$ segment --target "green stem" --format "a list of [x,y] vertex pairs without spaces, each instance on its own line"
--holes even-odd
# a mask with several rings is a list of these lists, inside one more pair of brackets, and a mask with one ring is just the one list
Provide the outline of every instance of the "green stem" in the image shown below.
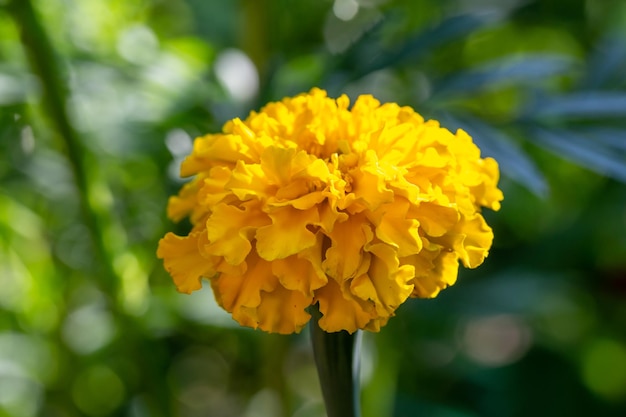
[[101,225],[90,201],[89,173],[84,160],[85,150],[79,135],[72,125],[67,110],[67,86],[51,42],[33,7],[31,0],[14,0],[9,2],[7,8],[19,28],[23,46],[32,68],[39,78],[42,86],[42,103],[52,128],[56,131],[69,160],[78,194],[82,215],[88,230],[95,249],[95,254],[98,264],[104,268],[100,284],[107,295],[114,297],[116,293],[117,282],[116,275],[112,268],[109,255],[102,239],[104,235]]
[[322,316],[317,303],[311,309],[312,319],[310,329],[315,361],[328,417],[360,417],[360,390],[359,383],[361,332],[350,334],[345,331],[329,333],[319,327],[319,320]]

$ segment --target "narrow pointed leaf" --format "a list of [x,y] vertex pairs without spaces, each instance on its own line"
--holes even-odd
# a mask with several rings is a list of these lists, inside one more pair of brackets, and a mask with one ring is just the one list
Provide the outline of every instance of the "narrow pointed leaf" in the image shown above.
[[595,126],[592,128],[588,128],[581,131],[582,134],[592,140],[596,140],[599,144],[616,151],[626,152],[626,128],[599,127]]
[[394,50],[382,53],[377,56],[371,62],[367,63],[357,70],[356,78],[387,67],[400,65],[408,62],[412,62],[426,55],[437,47],[453,40],[467,35],[480,28],[497,21],[501,16],[497,13],[476,13],[457,16],[453,16],[445,19],[437,25],[413,36]]
[[600,174],[608,176],[626,183],[626,155],[613,152],[605,147],[599,146],[597,142],[592,140],[573,131],[541,128],[536,127],[530,130],[529,139],[538,145],[586,167]]
[[594,49],[593,53],[588,60],[588,67],[586,72],[586,76],[583,81],[583,86],[587,88],[598,88],[606,86],[613,86],[623,84],[625,80],[623,75],[626,71],[626,39],[621,35],[617,33],[609,33],[600,40]]
[[524,112],[526,118],[542,119],[549,118],[580,118],[584,119],[605,118],[626,118],[626,93],[618,92],[588,91],[590,92],[580,92],[554,97],[544,97],[533,102]]
[[498,88],[505,85],[529,83],[557,75],[563,74],[572,69],[574,62],[570,57],[555,55],[542,55],[538,54],[495,61],[481,67],[457,73],[435,84],[433,91],[433,96],[448,95],[457,95],[471,92]]

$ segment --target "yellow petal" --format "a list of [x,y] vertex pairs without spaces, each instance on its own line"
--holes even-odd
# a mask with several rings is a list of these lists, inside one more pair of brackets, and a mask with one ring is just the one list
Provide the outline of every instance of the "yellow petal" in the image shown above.
[[231,177],[224,187],[234,194],[239,200],[244,201],[251,199],[264,199],[275,192],[277,186],[269,184],[260,164],[247,164],[242,161],[238,161],[235,168],[232,171]]
[[443,168],[450,164],[451,160],[447,155],[441,155],[438,150],[432,147],[427,147],[419,156],[419,165],[426,167],[439,168]]
[[455,153],[460,156],[467,160],[476,160],[480,158],[480,149],[474,144],[472,139],[470,135],[462,129],[458,129],[455,135],[455,140],[453,141],[455,149]]
[[379,332],[382,327],[386,325],[390,317],[380,317],[373,319],[365,325],[363,329],[366,330],[373,332]]
[[261,301],[261,291],[270,292],[274,290],[279,284],[278,279],[271,271],[271,263],[264,260],[255,255],[253,250],[246,260],[247,267],[244,273],[236,274],[222,273],[218,278],[211,281],[216,297],[219,295],[218,301],[222,307],[233,314],[233,318],[240,322],[250,319],[252,313],[252,318],[256,320],[255,312]]
[[308,226],[319,222],[319,217],[316,208],[305,210],[300,210],[287,206],[275,209],[270,215],[273,224],[259,228],[256,233],[257,245],[257,253],[264,259],[270,261],[277,259],[282,259],[300,252],[315,245],[317,236],[308,229]]
[[323,286],[327,283],[328,279],[321,267],[322,237],[318,236],[316,245],[303,251],[296,255],[292,255],[286,258],[272,261],[272,271],[279,279],[282,286],[289,290],[294,290],[299,291],[312,298],[313,291]]
[[223,127],[223,132],[227,134],[232,134],[241,137],[242,141],[248,142],[255,141],[256,137],[255,132],[251,129],[239,118],[235,118],[226,122]]
[[258,202],[253,201],[241,204],[241,208],[236,207],[222,203],[215,206],[212,213],[206,222],[208,245],[204,248],[208,254],[219,256],[223,256],[227,263],[234,265],[238,265],[242,263],[252,248],[251,242],[258,228],[270,224],[271,221],[267,215],[260,210]]
[[392,204],[388,204],[380,207],[378,211],[383,214],[377,222],[376,231],[376,236],[381,240],[397,249],[397,254],[402,257],[417,253],[422,249],[422,242],[418,232],[420,223],[416,220],[411,218],[407,218],[407,214],[410,206],[407,200],[397,198]]
[[430,238],[433,242],[455,252],[465,267],[474,268],[480,265],[488,254],[490,248],[493,240],[493,234],[492,230],[486,223],[481,215],[477,213],[468,217],[462,215],[460,220],[450,232],[440,237],[436,237]]
[[333,230],[336,223],[346,221],[349,217],[347,213],[338,210],[336,205],[333,205],[332,202],[327,201],[319,203],[317,206],[319,218],[319,222],[315,224],[320,226],[324,232],[331,233]]
[[261,157],[261,167],[266,177],[271,184],[275,184],[281,187],[287,185],[291,178],[291,164],[296,152],[296,150],[292,148],[284,148],[276,146],[271,146],[264,151]]
[[331,174],[327,164],[324,160],[316,158],[302,151],[296,155],[292,164],[293,165],[292,170],[294,179],[306,179],[310,181],[318,180],[316,181],[327,182]]
[[487,207],[495,211],[499,210],[501,206],[500,202],[503,200],[503,196],[502,191],[497,188],[497,184],[499,179],[499,170],[497,162],[491,158],[485,158],[484,160],[480,160],[478,164],[483,173],[481,180],[483,181],[477,186],[472,188],[472,193],[475,197],[477,204],[483,206]]
[[273,292],[262,292],[261,302],[257,310],[258,326],[263,330],[272,333],[288,334],[300,331],[310,319],[310,315],[306,312],[306,308],[311,305],[313,297],[304,295],[302,292],[289,290],[279,285]]
[[376,151],[379,157],[395,165],[398,161],[397,156],[404,156],[407,150],[415,146],[416,139],[415,134],[415,127],[405,123],[393,126],[386,124],[371,137],[369,146]]
[[440,236],[452,229],[459,219],[459,212],[454,208],[426,202],[423,202],[411,209],[411,215],[419,221],[421,227],[426,234],[430,236]]
[[[418,255],[402,261],[415,265],[416,271],[421,271],[415,277],[413,281],[414,287],[411,297],[428,298],[436,297],[441,290],[455,283],[457,278],[459,265],[458,256],[455,252],[438,250],[432,251],[428,251],[424,250]],[[431,267],[423,267],[428,264]]]
[[196,195],[198,190],[198,180],[194,179],[184,185],[177,196],[170,197],[168,201],[167,211],[167,215],[172,221],[177,222],[190,214],[195,208],[197,204],[197,199]]
[[220,202],[226,197],[230,195],[230,193],[225,187],[231,175],[231,171],[228,167],[218,166],[211,169],[207,178],[204,178],[200,183],[199,189],[197,193],[197,199],[194,203],[207,207],[211,207]]
[[311,316],[304,310],[312,303],[312,296],[306,296],[302,292],[289,290],[280,285],[278,278],[271,272],[272,264],[253,254],[247,258],[247,268],[244,273],[234,274],[222,273],[219,277],[213,278],[211,282],[218,304],[231,313],[234,319],[243,326],[255,328],[259,327],[265,331],[286,334],[300,331]]
[[388,185],[391,190],[393,190],[395,197],[402,197],[414,204],[415,204],[421,201],[420,196],[420,187],[408,181],[405,177],[406,171],[405,173],[401,173],[393,180],[388,182]]
[[350,172],[353,180],[352,186],[352,190],[357,200],[366,206],[369,210],[376,210],[382,204],[392,202],[394,197],[393,191],[387,188],[384,173],[379,166],[374,153],[368,152],[367,154],[370,160],[368,162],[369,166],[365,165],[357,168]]
[[208,278],[215,274],[215,265],[218,259],[214,258],[208,259],[202,256],[198,248],[198,237],[204,233],[203,230],[192,233],[188,236],[184,237],[178,236],[172,233],[167,233],[164,238],[160,240],[157,252],[157,256],[163,260],[165,269],[169,272],[173,279],[178,291],[188,294],[202,287],[201,280],[202,276]]
[[288,205],[300,210],[307,210],[320,203],[326,199],[326,195],[321,191],[317,191],[309,192],[309,185],[304,181],[294,181],[279,190],[276,194],[276,198],[272,198],[268,200],[268,207],[272,208],[277,207],[283,207]]
[[303,196],[307,196],[311,190],[308,181],[304,180],[296,180],[282,186],[277,190],[274,196],[270,198],[269,204],[273,206],[277,206],[292,205],[292,201],[299,198]]
[[480,265],[488,254],[488,252],[493,240],[493,234],[492,230],[486,223],[484,219],[480,214],[477,214],[461,223],[460,227],[460,234],[464,237],[462,240],[462,247],[457,251],[464,266],[470,268],[474,268]]
[[356,115],[361,114],[370,114],[372,110],[377,108],[380,106],[380,102],[371,95],[362,95],[358,97],[353,106],[351,112]]
[[387,317],[393,314],[397,307],[405,301],[413,291],[413,286],[410,282],[415,274],[413,266],[407,265],[399,266],[399,261],[393,247],[381,243],[371,245],[367,250],[374,255],[368,273],[355,278],[352,282],[350,288],[352,293],[363,300],[372,300],[376,306],[376,311],[379,317]]
[[326,251],[325,258],[322,265],[326,274],[340,282],[353,276],[364,261],[363,251],[365,245],[373,239],[373,234],[370,226],[366,221],[364,216],[355,215],[340,223],[336,223],[332,232],[328,234],[331,242],[330,248]]
[[328,332],[337,332],[343,330],[352,333],[359,329],[364,327],[372,318],[371,314],[365,311],[359,303],[353,299],[345,298],[343,293],[338,284],[333,279],[329,279],[327,285],[315,291],[315,298],[314,302],[319,302],[319,309],[323,316],[319,319],[319,326],[324,330]]
[[215,165],[223,165],[234,166],[237,161],[253,162],[254,152],[250,152],[250,147],[243,142],[241,137],[237,135],[223,134],[213,134],[198,138],[194,142],[192,154],[185,159],[181,165],[181,176],[185,177],[190,176],[203,171],[207,171]]

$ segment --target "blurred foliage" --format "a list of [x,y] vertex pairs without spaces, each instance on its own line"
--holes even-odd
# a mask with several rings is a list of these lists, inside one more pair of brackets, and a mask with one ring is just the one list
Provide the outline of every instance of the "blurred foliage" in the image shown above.
[[497,239],[487,263],[475,271],[463,271],[457,284],[433,300],[409,300],[380,334],[365,334],[363,361],[364,417],[579,416],[622,416],[626,414],[626,63],[626,3],[618,0],[337,0],[292,2],[285,0],[0,0],[0,417],[124,416],[320,417],[324,414],[307,335],[275,336],[240,328],[214,303],[209,287],[191,296],[178,294],[155,256],[156,242],[168,230],[184,230],[188,225],[171,225],[164,216],[167,197],[179,188],[178,166],[196,135],[218,130],[223,122],[272,100],[320,86],[333,95],[371,93],[383,100],[409,105],[449,127],[466,129],[487,155],[500,161],[505,199],[501,213],[487,213]]

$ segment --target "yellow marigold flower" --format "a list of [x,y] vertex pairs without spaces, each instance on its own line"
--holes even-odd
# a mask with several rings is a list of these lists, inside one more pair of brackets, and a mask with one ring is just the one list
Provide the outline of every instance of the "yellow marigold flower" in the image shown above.
[[392,103],[382,104],[370,95],[360,96],[350,109],[347,95],[331,100],[323,90],[313,89],[308,93],[268,104],[259,112],[252,112],[246,120],[234,119],[224,125],[223,132],[196,138],[192,152],[181,165],[182,176],[195,176],[169,203],[168,214],[175,222],[189,215],[193,228],[187,237],[168,233],[159,243],[158,253],[180,292],[188,293],[201,288],[201,278],[209,278],[218,303],[241,324],[271,332],[290,333],[299,331],[310,318],[306,308],[319,302],[321,328],[329,332],[363,329],[378,331],[408,297],[433,297],[456,280],[459,262],[472,269],[484,261],[494,236],[480,212],[482,206],[498,211],[503,195],[497,187],[499,172],[495,159],[483,158],[469,135],[460,129],[455,135],[432,120],[426,121],[412,109]]

